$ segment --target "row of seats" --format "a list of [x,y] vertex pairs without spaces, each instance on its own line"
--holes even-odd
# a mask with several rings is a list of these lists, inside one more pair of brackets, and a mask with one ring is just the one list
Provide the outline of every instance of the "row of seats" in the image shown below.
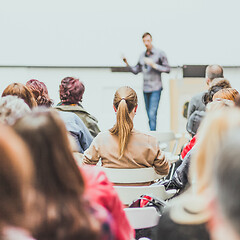
[[[153,168],[124,169],[101,168],[106,174],[109,180],[116,185],[114,186],[120,198],[124,205],[129,206],[133,201],[137,199],[142,195],[146,195],[162,200],[166,201],[174,195],[176,194],[176,190],[170,190],[166,191],[164,185],[150,185],[146,186],[140,185],[149,182],[153,182],[157,180],[166,177],[157,174]],[[126,207],[124,210],[131,224],[134,229],[140,229],[153,227],[157,225],[160,216],[154,207],[136,208],[130,208]],[[167,157],[169,161],[172,166],[170,175],[170,179],[172,177],[175,167],[175,162],[180,158],[176,154],[179,144],[180,138],[183,136],[180,134],[176,134],[172,131],[164,132],[150,131],[150,135],[156,137],[160,146],[161,150],[164,150]],[[133,186],[132,184],[137,184],[137,186]],[[121,184],[120,186],[117,184]]]

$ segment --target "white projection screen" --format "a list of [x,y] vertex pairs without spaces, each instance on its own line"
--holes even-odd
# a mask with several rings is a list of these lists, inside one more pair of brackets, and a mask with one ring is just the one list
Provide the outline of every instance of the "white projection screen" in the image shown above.
[[140,53],[144,50],[141,37],[143,33],[147,31],[153,35],[153,42],[155,46],[165,51],[172,66],[180,66],[184,64],[201,64],[216,63],[227,66],[233,66],[240,65],[240,36],[238,23],[240,22],[240,0],[144,0],[64,0],[0,0],[0,27],[1,31],[0,44],[0,66],[88,66],[97,67],[124,66],[120,56],[125,55],[132,65],[136,64]]

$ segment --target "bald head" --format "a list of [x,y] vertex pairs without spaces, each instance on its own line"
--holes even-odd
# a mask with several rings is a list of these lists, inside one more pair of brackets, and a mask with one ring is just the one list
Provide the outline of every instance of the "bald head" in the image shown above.
[[223,68],[219,65],[209,65],[206,69],[206,78],[207,78],[211,81],[216,78],[223,78]]

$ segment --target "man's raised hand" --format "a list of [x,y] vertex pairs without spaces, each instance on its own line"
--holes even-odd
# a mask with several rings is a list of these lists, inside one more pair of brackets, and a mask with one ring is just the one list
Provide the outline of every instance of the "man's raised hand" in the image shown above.
[[124,63],[128,66],[129,66],[128,62],[125,56],[122,56],[122,59]]

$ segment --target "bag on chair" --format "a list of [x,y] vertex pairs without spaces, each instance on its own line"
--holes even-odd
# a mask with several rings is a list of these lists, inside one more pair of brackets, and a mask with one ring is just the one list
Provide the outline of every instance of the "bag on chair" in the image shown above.
[[129,207],[129,208],[140,207],[155,207],[156,210],[161,216],[162,214],[166,205],[165,201],[152,197],[148,195],[141,195],[137,200],[133,201],[133,202]]
[[[159,215],[162,215],[164,208],[166,205],[166,203],[162,200],[152,197],[148,195],[141,195],[137,200],[133,201],[131,205],[128,207],[133,208],[141,207],[139,208],[146,207],[155,207],[155,208]],[[151,239],[153,236],[154,228],[155,230],[156,226],[154,227],[141,229],[137,229],[135,230],[136,234],[135,238],[138,239],[142,238],[143,237],[147,237]]]

